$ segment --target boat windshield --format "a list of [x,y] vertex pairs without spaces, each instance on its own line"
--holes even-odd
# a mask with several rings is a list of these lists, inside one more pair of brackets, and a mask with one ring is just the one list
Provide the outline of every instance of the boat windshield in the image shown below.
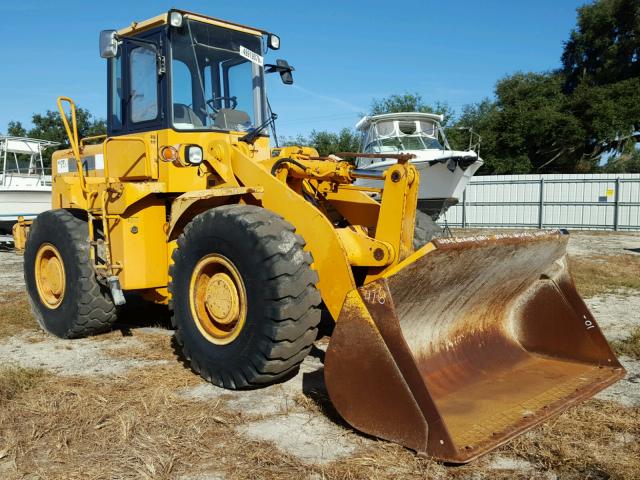
[[394,153],[411,150],[427,150],[436,149],[441,150],[447,148],[447,143],[443,133],[440,127],[436,122],[428,120],[389,120],[379,122],[372,125],[369,130],[366,137],[364,151],[368,153]]
[[247,131],[262,123],[264,116],[264,91],[261,37],[187,19],[183,28],[172,30],[171,88],[173,111],[173,127],[179,130],[207,129]]
[[435,138],[423,135],[415,135],[413,136],[397,136],[378,139],[371,143],[366,147],[366,151],[371,151],[375,153],[380,153],[391,152],[395,153],[408,150],[414,150],[443,149],[442,144]]

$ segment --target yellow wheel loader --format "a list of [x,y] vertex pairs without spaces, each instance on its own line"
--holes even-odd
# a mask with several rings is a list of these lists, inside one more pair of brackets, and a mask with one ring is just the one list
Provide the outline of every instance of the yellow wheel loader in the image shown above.
[[[316,339],[322,310],[336,321],[323,367],[327,391],[338,411],[354,428],[444,461],[463,464],[615,382],[625,374],[574,286],[566,261],[567,232],[555,231],[464,238],[414,239],[419,176],[408,154],[375,155],[397,160],[383,173],[358,170],[348,159],[349,151],[322,158],[312,147],[269,148],[268,128],[274,117],[268,110],[263,77],[272,71],[291,84],[293,68],[283,59],[266,65],[265,51],[279,49],[280,38],[262,30],[180,10],[173,10],[118,31],[102,31],[99,51],[108,61],[108,135],[78,139],[74,102],[61,96],[58,102],[71,147],[53,155],[53,209],[38,216],[26,234],[25,277],[35,317],[43,329],[61,338],[81,337],[109,329],[130,292],[172,308],[176,339],[194,370],[211,383],[230,389],[253,388],[284,380],[294,373]],[[384,184],[377,190],[354,185],[355,180],[373,175]]]

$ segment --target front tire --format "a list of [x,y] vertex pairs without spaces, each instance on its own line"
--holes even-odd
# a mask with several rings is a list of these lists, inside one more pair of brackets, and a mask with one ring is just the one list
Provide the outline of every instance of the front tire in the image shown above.
[[231,389],[250,388],[271,384],[286,377],[296,370],[309,351],[317,335],[321,297],[316,287],[317,275],[311,268],[312,256],[302,249],[305,244],[292,225],[270,211],[256,206],[229,205],[212,209],[197,216],[189,223],[178,240],[178,247],[174,252],[170,287],[174,312],[172,321],[176,330],[176,338],[193,369],[208,381],[222,387]]
[[87,221],[81,217],[81,212],[60,209],[47,211],[38,215],[31,228],[25,245],[24,262],[24,271],[25,281],[33,314],[42,329],[60,338],[77,338],[84,337],[108,330],[117,318],[117,310],[107,289],[98,282],[90,263]]

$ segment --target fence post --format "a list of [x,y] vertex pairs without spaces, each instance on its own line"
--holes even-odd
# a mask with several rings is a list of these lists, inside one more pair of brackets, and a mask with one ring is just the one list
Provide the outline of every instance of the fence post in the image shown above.
[[542,230],[544,223],[544,178],[540,178],[540,184],[539,188],[540,192],[539,199],[539,211],[538,228]]
[[[465,188],[463,192],[462,212],[462,228],[466,228],[466,223],[467,225],[466,218],[466,193],[467,189]],[[469,186],[468,184],[467,187]]]
[[620,195],[619,197],[620,186],[621,182],[619,177],[617,177],[615,184],[614,207],[614,231],[619,231],[619,201]]

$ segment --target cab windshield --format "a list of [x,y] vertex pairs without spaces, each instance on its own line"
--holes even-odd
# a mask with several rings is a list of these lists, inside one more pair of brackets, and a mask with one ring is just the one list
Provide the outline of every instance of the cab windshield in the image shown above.
[[[186,19],[182,27],[171,31],[171,74],[172,122],[175,129],[180,130],[209,129],[215,130],[248,131],[261,124],[264,117],[264,95],[263,68],[260,64],[262,53],[261,37]],[[252,57],[252,61],[245,57]]]

